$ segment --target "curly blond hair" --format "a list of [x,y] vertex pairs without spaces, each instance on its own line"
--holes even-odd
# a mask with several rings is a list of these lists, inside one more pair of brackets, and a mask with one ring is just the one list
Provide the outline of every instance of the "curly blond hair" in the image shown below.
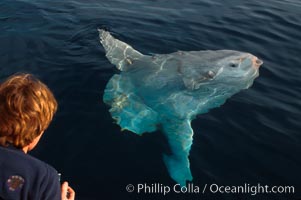
[[48,87],[32,75],[30,74],[17,74],[10,77],[2,83],[0,85],[0,145],[5,146],[10,144],[20,149],[28,145],[48,127],[57,109],[57,102],[54,96]]

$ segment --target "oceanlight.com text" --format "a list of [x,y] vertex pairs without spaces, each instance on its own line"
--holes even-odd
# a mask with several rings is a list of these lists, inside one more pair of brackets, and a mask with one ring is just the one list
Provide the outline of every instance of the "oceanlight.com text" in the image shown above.
[[[249,194],[255,196],[253,195],[262,194],[294,194],[295,190],[294,186],[276,186],[262,185],[259,183],[256,185],[252,185],[245,183],[244,185],[236,186],[229,186],[214,184],[209,185],[209,188],[208,188],[211,193],[219,193],[224,194],[222,193],[229,194]],[[208,185],[205,185],[207,189]]]

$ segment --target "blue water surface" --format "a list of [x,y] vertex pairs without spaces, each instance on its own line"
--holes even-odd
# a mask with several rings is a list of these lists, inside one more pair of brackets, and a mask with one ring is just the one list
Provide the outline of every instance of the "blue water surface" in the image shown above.
[[[151,0],[61,0],[1,0],[0,5],[0,80],[16,72],[26,72],[35,74],[51,88],[59,102],[59,110],[53,122],[32,154],[54,166],[62,175],[62,180],[68,180],[77,193],[77,199],[84,200],[119,199],[232,199],[301,199],[301,23],[301,2],[297,0],[187,0],[183,1]],[[144,54],[169,53],[179,50],[184,51],[230,49],[249,52],[265,61],[260,70],[260,77],[255,80],[253,87],[234,96],[224,105],[198,117],[192,124],[195,134],[190,156],[193,184],[199,186],[202,191],[204,185],[215,183],[219,185],[258,185],[281,186],[290,185],[295,187],[295,194],[213,194],[208,190],[203,194],[186,193],[182,194],[170,193],[164,196],[160,194],[130,193],[126,192],[126,184],[161,184],[173,187],[175,183],[169,176],[161,158],[162,153],[168,151],[168,146],[164,137],[160,132],[146,134],[141,137],[127,131],[122,131],[112,120],[107,107],[102,101],[103,92],[107,82],[113,74],[118,73],[105,57],[104,50],[99,43],[97,28],[107,28],[116,37],[128,43]]]

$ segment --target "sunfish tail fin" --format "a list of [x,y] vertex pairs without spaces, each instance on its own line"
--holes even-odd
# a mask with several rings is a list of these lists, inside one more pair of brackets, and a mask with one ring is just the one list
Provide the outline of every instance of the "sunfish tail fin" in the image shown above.
[[114,75],[110,80],[106,87],[104,94],[103,99],[105,103],[111,106],[110,112],[112,116],[116,121],[119,126],[123,129],[129,130],[139,135],[146,132],[154,132],[157,128],[157,113],[143,103],[143,101],[136,95],[132,91],[135,89],[130,80],[126,76],[118,75]]
[[102,29],[98,29],[99,33],[100,42],[103,46],[105,50],[106,54],[106,56],[112,64],[116,65],[117,68],[121,71],[127,71],[130,67],[134,61],[142,57],[144,55],[134,49],[129,45],[113,37],[109,32]]
[[172,120],[166,121],[162,125],[163,131],[169,143],[172,154],[170,155],[163,155],[163,159],[171,177],[178,183],[182,186],[186,186],[186,181],[192,181],[192,175],[191,175],[189,159],[188,158],[192,142],[193,131],[190,124],[190,120],[183,121],[175,120],[177,121]]

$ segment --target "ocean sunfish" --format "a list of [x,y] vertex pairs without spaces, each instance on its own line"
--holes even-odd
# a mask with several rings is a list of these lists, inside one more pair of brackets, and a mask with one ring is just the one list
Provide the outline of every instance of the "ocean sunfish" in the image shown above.
[[220,106],[230,97],[241,90],[249,88],[252,84],[254,80],[259,74],[259,67],[263,62],[255,56],[248,53],[230,50],[180,51],[168,54],[144,55],[131,47],[131,46],[115,38],[108,32],[101,29],[99,32],[100,41],[104,48],[108,60],[120,70],[121,74],[115,74],[109,81],[104,92],[103,101],[110,106],[110,112],[112,117],[123,130],[125,129],[140,135],[146,132],[152,132],[160,129],[166,137],[170,147],[171,153],[163,155],[163,159],[170,175],[176,182],[183,186],[186,185],[186,181],[192,181],[189,159],[188,158],[192,143],[193,137],[193,130],[191,126],[191,122],[197,115],[208,112],[211,109]]

